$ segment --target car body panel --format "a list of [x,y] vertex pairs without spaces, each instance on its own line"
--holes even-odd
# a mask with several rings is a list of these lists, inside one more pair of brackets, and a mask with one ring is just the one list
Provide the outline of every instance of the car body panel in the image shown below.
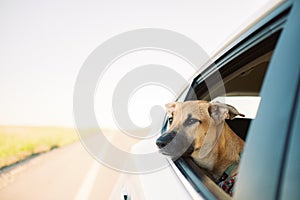
[[292,125],[291,123],[291,130],[290,135],[287,142],[286,155],[284,160],[283,163],[286,163],[283,168],[282,173],[280,192],[278,196],[282,199],[298,199],[300,196],[300,191],[298,185],[299,185],[300,175],[300,154],[299,152],[300,136],[300,85],[298,82],[298,89],[297,94],[298,92],[298,98],[296,102],[295,101],[295,105],[294,120]]

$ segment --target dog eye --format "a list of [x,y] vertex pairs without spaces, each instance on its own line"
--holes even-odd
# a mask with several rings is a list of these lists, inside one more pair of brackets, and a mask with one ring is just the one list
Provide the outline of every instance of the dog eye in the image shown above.
[[173,121],[173,117],[169,117],[168,120],[170,125],[171,125]]
[[184,124],[184,126],[189,126],[193,124],[198,123],[198,122],[201,123],[201,121],[197,119],[191,118],[192,119],[187,119]]

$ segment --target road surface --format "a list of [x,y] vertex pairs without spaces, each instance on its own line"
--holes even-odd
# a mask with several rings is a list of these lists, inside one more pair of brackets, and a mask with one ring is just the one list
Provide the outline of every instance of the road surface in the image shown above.
[[[79,142],[62,148],[57,149],[34,158],[10,171],[9,173],[0,174],[0,182],[3,181],[0,185],[0,199],[3,200],[30,200],[42,200],[80,200],[95,199],[100,200],[113,199],[120,199],[125,182],[129,182],[134,185],[135,190],[140,192],[137,177],[133,175],[126,175],[100,164],[94,160]],[[137,195],[141,196],[142,194]]]

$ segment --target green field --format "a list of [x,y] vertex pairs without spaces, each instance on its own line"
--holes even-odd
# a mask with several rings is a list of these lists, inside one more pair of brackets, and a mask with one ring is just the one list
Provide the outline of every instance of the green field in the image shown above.
[[53,127],[32,127],[10,126],[0,126],[0,169],[6,166],[8,166],[33,155],[46,152],[52,149],[56,148],[72,143],[78,139],[78,137],[75,130],[71,128]]

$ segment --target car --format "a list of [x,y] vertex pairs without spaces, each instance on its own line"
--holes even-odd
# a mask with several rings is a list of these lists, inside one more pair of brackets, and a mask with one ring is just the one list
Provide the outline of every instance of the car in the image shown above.
[[[243,152],[240,164],[238,177],[232,198],[219,188],[190,158],[182,157],[174,161],[169,160],[170,166],[155,173],[136,175],[140,182],[143,198],[148,199],[252,199],[299,199],[300,193],[298,187],[300,183],[300,152],[298,148],[300,144],[300,78],[300,1],[287,1],[282,3],[262,17],[253,25],[233,40],[204,66],[202,71],[197,74],[188,87],[182,93],[176,101],[200,100],[230,102],[242,113],[246,114],[246,118],[237,118],[227,123],[247,144]],[[125,183],[123,197],[129,199],[135,199],[133,194],[134,188],[128,187]],[[162,134],[168,127],[167,116],[163,123]],[[141,148],[145,143],[141,143],[134,146],[135,150]]]

